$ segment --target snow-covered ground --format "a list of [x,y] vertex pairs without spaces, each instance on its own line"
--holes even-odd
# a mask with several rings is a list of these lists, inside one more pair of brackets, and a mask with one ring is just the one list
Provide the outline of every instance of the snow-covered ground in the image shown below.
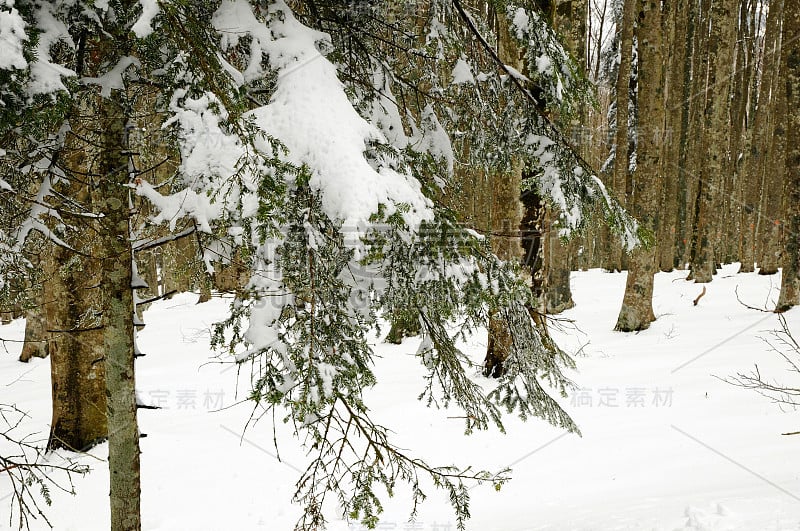
[[[781,434],[800,430],[800,419],[794,411],[784,411],[757,394],[727,384],[718,379],[751,369],[757,362],[763,373],[792,382],[792,375],[762,339],[779,326],[776,315],[744,308],[734,294],[753,307],[773,306],[778,294],[779,276],[736,275],[737,265],[723,267],[695,308],[692,303],[702,286],[684,281],[685,271],[657,275],[654,307],[658,319],[645,333],[625,334],[612,332],[623,293],[625,275],[595,271],[573,273],[574,308],[561,316],[575,322],[554,333],[567,352],[577,353],[578,371],[571,375],[580,389],[562,402],[582,429],[583,437],[567,434],[536,419],[525,423],[508,417],[506,436],[493,431],[465,436],[458,412],[429,410],[415,400],[422,386],[415,339],[398,346],[382,344],[376,337],[378,387],[367,397],[376,419],[395,430],[397,443],[435,464],[472,463],[477,468],[513,468],[513,480],[497,492],[490,485],[473,487],[470,530],[595,529],[658,530],[697,529],[800,530],[800,437]],[[295,441],[278,426],[280,461],[276,458],[271,417],[244,429],[253,407],[241,401],[247,375],[240,376],[238,398],[236,367],[218,364],[208,346],[210,325],[226,313],[225,299],[195,306],[196,295],[187,294],[154,305],[145,315],[147,326],[139,337],[140,350],[149,354],[138,362],[137,375],[141,399],[162,406],[159,411],[140,410],[140,427],[148,436],[142,440],[143,521],[145,530],[292,530],[300,510],[289,502],[305,457]],[[31,415],[17,433],[37,432],[44,444],[50,419],[49,360],[17,363],[18,342],[0,347],[0,403],[15,403]],[[88,531],[108,529],[106,446],[101,445],[79,459],[94,470],[76,481],[76,496],[54,492],[54,503],[46,511],[56,530]],[[445,494],[431,489],[415,523],[408,523],[408,493],[401,489],[386,505],[380,530],[455,530],[455,524]],[[0,529],[7,529],[10,486],[0,473]],[[0,328],[0,338],[21,340],[25,324],[20,320]],[[361,529],[360,524],[344,522],[332,509],[330,530]],[[481,360],[486,337],[478,336],[466,347],[476,360]],[[785,314],[800,339],[800,309]],[[31,528],[47,529],[40,519]]]

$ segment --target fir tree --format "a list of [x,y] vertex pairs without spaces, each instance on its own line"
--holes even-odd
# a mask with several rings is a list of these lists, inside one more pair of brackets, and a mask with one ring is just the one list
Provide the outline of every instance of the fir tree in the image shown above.
[[[132,193],[149,202],[155,212],[150,221],[177,230],[179,220],[190,220],[200,235],[205,262],[241,260],[250,271],[250,280],[232,304],[230,317],[218,326],[212,343],[253,368],[251,399],[266,411],[275,410],[290,422],[311,456],[294,497],[306,509],[298,528],[315,529],[324,525],[323,500],[333,495],[346,515],[374,528],[381,512],[378,484],[393,492],[398,482],[409,483],[416,503],[422,501],[421,474],[448,492],[461,528],[469,514],[466,479],[504,483],[508,475],[425,463],[394,446],[387,429],[371,420],[364,392],[377,384],[367,334],[388,314],[418,319],[423,341],[417,357],[428,372],[418,396],[430,405],[464,409],[466,432],[502,426],[503,412],[539,417],[574,432],[578,428],[548,393],[565,393],[570,383],[561,371],[573,362],[536,328],[528,310],[537,304],[516,263],[497,260],[484,237],[462,225],[442,202],[459,164],[486,172],[504,171],[520,159],[531,170],[529,182],[563,211],[569,228],[582,227],[592,202],[599,202],[614,227],[632,245],[638,230],[547,117],[548,107],[571,113],[587,91],[563,49],[530,5],[499,4],[523,45],[534,80],[502,64],[491,50],[497,39],[479,6],[433,0],[414,16],[402,16],[400,4],[351,4],[344,10],[339,2],[247,2],[65,2],[20,2],[3,8],[16,22],[21,57],[2,66],[0,133],[5,140],[3,192],[26,215],[7,225],[15,257],[21,253],[31,231],[41,232],[52,244],[103,263],[101,287],[108,293],[101,307],[106,353],[118,353],[121,373],[109,379],[109,427],[118,423],[121,408],[135,415],[133,381],[133,297]],[[456,346],[456,340],[485,326],[490,311],[504,321],[513,340],[503,375],[488,394],[475,380],[477,368]],[[137,503],[131,500],[113,527],[138,528]],[[114,497],[114,454],[138,459],[136,436],[112,453],[112,501]],[[88,225],[98,231],[97,247],[86,246],[80,236]],[[74,125],[87,118],[104,124],[83,136]],[[138,496],[138,466],[131,478],[117,468],[118,476]],[[97,157],[74,165],[66,155],[77,152]],[[152,164],[154,136],[165,161]]]

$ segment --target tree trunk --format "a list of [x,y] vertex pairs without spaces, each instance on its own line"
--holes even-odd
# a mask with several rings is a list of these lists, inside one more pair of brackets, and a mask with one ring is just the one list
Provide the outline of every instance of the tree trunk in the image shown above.
[[[490,176],[492,186],[490,222],[492,234],[491,242],[492,250],[500,259],[508,261],[519,260],[522,255],[520,232],[522,221],[521,197],[523,168],[521,161],[515,160],[508,172],[495,173]],[[487,376],[500,377],[503,372],[503,364],[511,352],[512,339],[506,323],[490,309],[490,316],[488,326],[487,352],[485,356],[483,374]],[[500,7],[496,15],[498,42],[498,56],[521,72],[525,71],[521,55],[510,34],[509,23]],[[535,194],[531,191],[526,193]]]
[[[132,180],[133,165],[129,134],[134,124],[129,114],[136,104],[125,89],[113,89],[108,97],[96,96],[98,138],[100,145],[98,172],[102,177],[96,185],[100,228],[99,233],[102,262],[102,277],[103,344],[105,351],[107,408],[109,441],[111,531],[141,531],[140,492],[140,454],[135,385],[134,304],[132,285],[133,258],[130,221],[132,204],[129,185]],[[128,0],[118,6],[117,19],[106,26],[110,40],[98,40],[95,52],[111,65],[133,50],[132,35],[125,22],[134,18],[138,2]]]
[[704,160],[701,143],[704,132],[704,113],[707,98],[706,81],[708,58],[707,50],[708,32],[704,30],[708,25],[708,13],[710,0],[701,0],[690,5],[689,11],[690,15],[688,29],[692,37],[687,36],[687,46],[691,41],[691,61],[686,64],[687,71],[685,79],[689,84],[689,91],[686,96],[685,104],[688,108],[687,123],[687,133],[682,148],[684,152],[682,159],[682,175],[686,175],[685,186],[685,193],[682,197],[685,218],[680,242],[683,246],[682,263],[692,264],[696,251],[695,241],[696,221],[698,213],[698,195],[701,191],[701,166]]
[[673,52],[666,68],[666,99],[668,112],[666,118],[664,164],[665,184],[663,210],[664,215],[658,240],[659,268],[663,271],[670,271],[679,265],[676,253],[676,239],[679,216],[679,194],[682,190],[680,184],[683,177],[680,161],[681,153],[681,144],[680,139],[683,134],[684,121],[683,108],[685,82],[684,75],[684,66],[688,59],[687,55],[686,40],[687,31],[685,22],[687,18],[688,0],[679,0],[667,5],[669,10],[668,17],[668,34],[670,38],[670,48]]
[[[616,93],[616,108],[615,153],[612,182],[612,188],[622,205],[627,208],[628,182],[630,175],[629,167],[631,140],[628,129],[631,83],[634,19],[636,0],[625,0],[623,4],[622,19],[620,23],[620,64],[618,70]],[[622,270],[623,252],[621,243],[612,240],[609,245],[609,256],[606,267],[609,271]]]
[[[95,221],[87,221],[85,225],[77,225],[71,243],[80,253],[55,245],[43,253],[40,264],[43,273],[42,292],[43,301],[42,314],[51,364],[52,416],[48,445],[48,449],[64,448],[75,451],[84,451],[106,439],[108,432],[106,414],[107,407],[104,357],[99,307],[101,293],[96,287],[99,272],[97,263],[92,257],[97,246]],[[68,135],[60,157],[67,173],[74,172],[78,175],[87,175],[96,152],[95,147],[82,140],[91,133],[85,122],[75,116],[70,123],[72,134]],[[71,183],[65,180],[59,183],[64,194],[81,202],[88,202],[91,192],[88,187],[77,182]],[[89,112],[90,106],[80,94],[74,105],[76,116]]]
[[542,239],[544,246],[544,270],[546,275],[544,297],[544,306],[546,314],[557,314],[575,306],[572,296],[570,281],[571,268],[570,267],[568,249],[559,236],[559,217],[550,207],[546,218],[550,221],[542,224],[546,227],[546,233]]
[[102,126],[103,150],[101,157],[101,174],[106,177],[99,182],[100,211],[103,215],[101,237],[104,256],[102,267],[103,303],[103,338],[106,355],[106,383],[109,438],[109,453],[111,520],[111,531],[137,531],[141,529],[140,512],[140,454],[135,393],[133,328],[132,255],[129,221],[129,192],[127,186],[129,179],[127,136],[127,117],[117,95],[99,102]]
[[692,262],[692,275],[695,282],[702,283],[710,282],[716,270],[715,242],[719,242],[719,235],[722,222],[724,205],[723,198],[728,176],[732,169],[728,148],[728,137],[730,133],[730,71],[735,43],[736,5],[734,0],[722,0],[711,3],[710,22],[710,32],[708,38],[708,49],[707,97],[705,109],[705,132],[700,146],[705,158],[699,169],[700,180],[695,237],[695,252]]
[[[784,175],[786,160],[787,141],[786,137],[787,117],[786,88],[784,83],[777,82],[772,120],[772,137],[769,143],[762,189],[762,208],[761,212],[764,217],[762,221],[762,244],[759,274],[766,275],[776,274],[780,263],[782,230]],[[780,71],[776,75],[778,81],[782,79]]]
[[764,48],[761,61],[763,65],[754,115],[751,138],[744,163],[746,184],[744,205],[742,218],[741,259],[741,272],[752,272],[755,260],[759,260],[759,266],[764,265],[756,249],[761,247],[761,229],[763,225],[764,212],[762,199],[766,175],[767,154],[770,141],[769,134],[770,116],[774,114],[777,87],[775,83],[778,67],[781,25],[781,0],[777,0],[768,10],[764,40]]
[[25,341],[19,359],[19,361],[28,363],[32,357],[45,358],[48,356],[46,324],[45,323],[43,306],[44,302],[41,286],[33,287],[34,291],[32,298],[33,305],[25,312],[26,324],[24,340]]
[[[632,211],[644,229],[654,235],[658,234],[658,206],[663,180],[662,175],[661,146],[665,120],[663,85],[663,69],[662,16],[659,2],[655,0],[640,0],[638,21],[639,77],[639,126],[637,162],[633,190]],[[655,318],[652,306],[653,284],[656,267],[656,249],[638,247],[631,255],[625,292],[616,327],[619,331],[645,330]]]
[[787,114],[787,146],[785,170],[785,181],[788,194],[787,201],[786,217],[788,228],[782,262],[783,270],[781,289],[776,311],[784,311],[800,303],[800,41],[800,0],[784,0],[784,9],[781,54],[781,77],[785,82]]
[[[97,316],[90,313],[96,302],[86,297],[91,293],[87,288],[86,282],[90,269],[87,262],[77,260],[73,253],[56,246],[43,261],[45,272],[44,291],[46,299],[43,308],[43,316],[49,335],[47,348],[51,358],[52,414],[48,450],[63,448],[74,451],[84,451],[107,438],[105,370],[103,358],[102,333],[99,329]],[[81,267],[75,266],[79,262],[83,263]]]
[[404,312],[396,312],[392,317],[390,330],[385,338],[385,342],[395,344],[401,344],[403,339],[409,337],[413,337],[419,335],[420,329],[419,314],[415,315]]
[[[549,232],[544,240],[544,264],[546,278],[544,306],[547,314],[559,313],[574,306],[570,284],[570,276],[571,272],[568,247],[562,242],[558,234],[558,213],[549,209],[548,221],[545,225]],[[556,3],[554,27],[562,36],[565,46],[583,75],[586,62],[586,25],[588,5],[586,0],[569,0]],[[586,113],[582,108],[576,121],[581,124],[585,123]],[[576,148],[586,151],[586,146],[579,144]],[[562,127],[571,125],[562,122]]]
[[[492,196],[492,208],[491,217],[493,234],[491,240],[492,250],[500,259],[508,261],[518,260],[523,253],[520,245],[519,230],[522,219],[520,204],[520,194],[522,175],[521,165],[517,165],[507,174],[496,174],[492,176],[494,184]],[[503,374],[503,364],[510,354],[512,345],[512,338],[509,332],[507,323],[492,312],[489,320],[488,331],[487,351],[484,362],[483,375],[497,377]]]

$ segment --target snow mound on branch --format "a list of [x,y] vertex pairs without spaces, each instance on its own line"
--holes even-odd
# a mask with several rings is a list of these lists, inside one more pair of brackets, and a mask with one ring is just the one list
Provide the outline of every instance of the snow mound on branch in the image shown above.
[[57,19],[51,11],[55,6],[44,4],[36,13],[37,28],[42,32],[38,35],[36,50],[37,60],[30,65],[31,80],[28,86],[28,91],[31,95],[52,93],[63,90],[67,90],[61,78],[75,76],[74,71],[51,61],[50,47],[60,41],[64,41],[74,47],[74,43],[64,22]]
[[27,62],[23,55],[23,41],[28,40],[25,30],[25,23],[19,13],[13,6],[13,2],[4,1],[0,1],[0,7],[10,7],[10,11],[0,11],[0,40],[3,44],[3,52],[0,56],[0,69],[23,69],[27,67]]
[[142,38],[149,36],[153,32],[152,23],[153,19],[158,15],[160,8],[156,0],[139,0],[142,7],[142,15],[132,27],[131,29],[137,37]]
[[453,79],[452,84],[465,84],[463,83],[475,84],[475,80],[470,66],[462,56],[456,63],[451,74]]
[[[432,218],[431,203],[422,193],[420,184],[410,176],[367,159],[365,152],[371,142],[386,143],[387,139],[378,129],[360,116],[349,100],[334,65],[320,52],[330,44],[328,36],[298,23],[285,3],[277,2],[270,6],[268,15],[271,19],[268,26],[255,17],[248,3],[243,0],[228,0],[222,4],[213,19],[214,26],[223,34],[223,45],[234,46],[244,36],[251,36],[251,60],[244,72],[244,80],[263,75],[262,57],[266,56],[278,75],[276,89],[268,105],[253,110],[249,115],[267,135],[280,140],[288,150],[287,160],[297,166],[305,166],[311,173],[310,186],[320,192],[323,209],[328,216],[345,226],[364,227],[383,204],[386,208],[386,214],[393,214],[404,204],[404,219],[412,228],[418,226],[421,221]],[[269,143],[261,140],[256,146],[267,152],[272,151]]]

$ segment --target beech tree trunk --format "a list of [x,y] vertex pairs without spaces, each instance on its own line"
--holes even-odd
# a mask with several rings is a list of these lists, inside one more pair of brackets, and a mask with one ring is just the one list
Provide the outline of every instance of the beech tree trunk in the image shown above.
[[[544,240],[544,271],[546,276],[544,298],[545,313],[555,314],[574,307],[570,283],[571,268],[569,250],[558,234],[559,214],[548,208],[546,227],[547,234]],[[562,37],[567,50],[575,61],[581,73],[584,73],[586,61],[586,25],[588,5],[586,0],[568,0],[557,3],[555,10],[554,27]],[[587,113],[582,108],[576,121],[579,125],[585,123]],[[563,129],[572,125],[560,120]],[[579,145],[575,147],[585,151],[585,146]]]
[[[492,251],[501,259],[509,261],[518,260],[522,254],[522,249],[520,245],[519,230],[522,219],[522,213],[520,205],[520,194],[522,174],[521,165],[517,165],[508,173],[493,175],[494,189],[492,196],[492,208],[491,217],[493,234],[491,239]],[[506,322],[492,313],[489,320],[488,331],[487,351],[484,362],[484,375],[498,377],[503,374],[503,363],[511,353],[512,339]]]
[[544,292],[544,306],[546,314],[557,314],[574,306],[570,283],[571,268],[569,258],[568,249],[559,236],[559,218],[552,208],[548,208],[547,222],[543,223],[546,228],[546,234],[543,239],[544,247],[544,270],[546,277],[544,284],[546,288]]
[[782,247],[781,242],[783,226],[783,194],[787,144],[786,132],[787,124],[787,108],[785,83],[781,83],[782,74],[779,70],[776,75],[777,79],[775,94],[774,111],[771,118],[771,138],[768,145],[766,164],[762,187],[761,212],[763,217],[761,221],[761,246],[759,266],[759,274],[766,275],[777,274],[780,261]]
[[692,278],[699,283],[710,282],[716,270],[717,255],[714,247],[718,241],[724,206],[723,197],[728,176],[733,171],[728,150],[730,130],[730,78],[736,32],[736,15],[738,11],[734,0],[719,0],[711,3],[707,56],[707,95],[704,120],[705,130],[700,148],[705,160],[698,168],[700,177],[695,237],[695,252],[692,262]]
[[787,146],[785,170],[785,181],[788,194],[786,208],[787,232],[782,262],[783,270],[781,289],[776,311],[784,311],[800,303],[800,41],[800,0],[784,0],[784,10],[781,53],[781,76],[785,83],[787,114]]
[[[628,129],[631,83],[631,77],[633,46],[634,19],[636,0],[623,2],[622,19],[620,23],[620,64],[618,70],[616,93],[616,119],[615,142],[616,147],[612,180],[612,188],[621,204],[627,208],[628,186],[630,175],[629,167],[631,140]],[[606,268],[611,271],[623,269],[623,249],[620,243],[612,240],[609,245],[608,257]]]
[[93,292],[87,289],[90,268],[87,261],[80,261],[82,268],[75,267],[78,261],[72,252],[56,246],[44,261],[45,271],[49,272],[44,283],[45,303],[43,307],[43,316],[49,336],[47,347],[51,358],[52,417],[48,446],[49,450],[62,448],[74,451],[84,451],[107,438],[105,368],[103,357],[102,333],[99,326],[99,316],[93,315],[90,308],[97,307],[97,290]]
[[[51,366],[52,416],[48,445],[49,450],[63,448],[75,451],[84,451],[105,440],[108,434],[106,411],[107,407],[104,356],[101,325],[100,305],[101,290],[97,289],[99,268],[94,256],[98,243],[95,237],[97,227],[96,222],[87,220],[85,225],[76,226],[70,242],[77,253],[62,246],[52,245],[43,255],[40,263],[43,273],[42,295],[43,299],[42,314]],[[87,121],[79,117],[89,113],[90,106],[85,99],[85,94],[79,93],[75,102],[70,125],[71,129],[60,157],[66,174],[86,175],[97,152],[96,148],[83,140],[92,133]],[[63,181],[58,185],[68,189],[60,191],[82,203],[89,203],[91,195],[91,189],[77,178],[74,182]]]
[[[500,259],[508,261],[521,259],[522,253],[520,234],[523,215],[520,201],[521,197],[523,168],[521,161],[514,161],[508,171],[495,173],[490,176],[492,186],[491,193],[491,204],[490,223],[492,234],[491,240],[492,250]],[[484,362],[483,375],[497,377],[503,374],[503,364],[511,352],[512,340],[507,323],[494,314],[494,310],[490,308],[490,316],[488,326],[487,351]],[[525,71],[520,52],[509,32],[509,24],[504,13],[499,8],[496,17],[498,40],[498,56],[521,72]]]
[[[639,125],[637,166],[634,177],[633,196],[627,203],[643,228],[653,235],[658,234],[658,210],[663,177],[661,136],[664,132],[665,116],[663,86],[663,58],[662,16],[660,4],[657,0],[640,0],[638,7],[639,91]],[[653,285],[656,268],[656,248],[652,246],[648,248],[640,247],[632,252],[629,265],[625,293],[615,329],[619,331],[633,331],[646,329],[655,318],[652,305]]]
[[42,291],[41,286],[33,288],[34,292],[32,299],[32,306],[25,312],[26,324],[23,348],[20,354],[19,361],[24,362],[29,362],[31,358],[35,357],[40,358],[46,358],[48,355],[46,324],[45,325]]
[[769,8],[766,21],[764,52],[762,56],[762,70],[757,99],[757,108],[754,114],[751,138],[749,148],[745,150],[745,203],[742,216],[741,261],[741,272],[752,272],[754,267],[754,262],[758,261],[761,268],[765,265],[761,257],[762,242],[764,238],[762,234],[766,219],[766,205],[763,200],[768,156],[772,139],[769,132],[777,101],[777,71],[779,67],[782,0],[776,0]]
[[664,154],[664,186],[663,215],[658,238],[658,256],[659,268],[663,271],[670,271],[679,265],[676,257],[676,229],[678,225],[678,198],[682,176],[680,161],[681,138],[683,126],[683,106],[685,81],[683,74],[684,65],[687,61],[686,36],[686,24],[688,5],[688,0],[679,0],[665,4],[668,10],[668,23],[667,32],[672,52],[666,71],[667,75],[665,80],[667,113],[666,120]]

